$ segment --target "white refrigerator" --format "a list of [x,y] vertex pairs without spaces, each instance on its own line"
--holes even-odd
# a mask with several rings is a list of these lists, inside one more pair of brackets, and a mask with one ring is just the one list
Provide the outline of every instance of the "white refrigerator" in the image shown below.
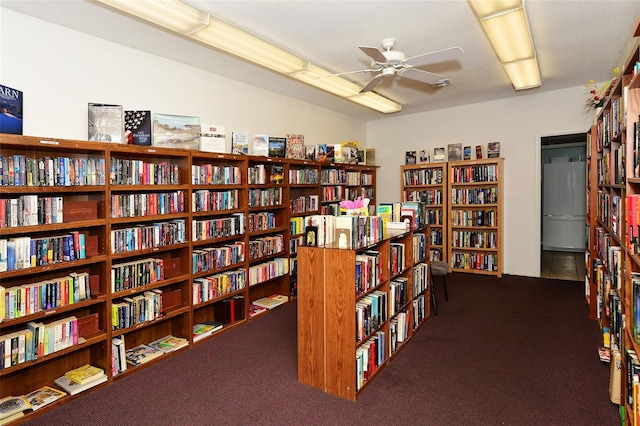
[[545,163],[543,167],[543,250],[572,251],[583,251],[585,247],[586,177],[586,164],[583,160],[576,162],[559,162]]

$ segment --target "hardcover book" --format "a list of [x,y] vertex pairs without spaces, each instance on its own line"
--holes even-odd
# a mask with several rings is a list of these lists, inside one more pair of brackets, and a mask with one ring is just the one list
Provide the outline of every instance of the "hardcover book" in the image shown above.
[[223,328],[223,324],[213,321],[209,322],[199,323],[193,326],[193,341],[196,342],[210,335]]
[[75,395],[81,392],[91,388],[107,381],[107,375],[103,373],[103,375],[95,380],[81,385],[71,380],[64,375],[54,380],[55,384],[60,387],[70,395]]
[[417,160],[416,161],[417,153],[416,151],[406,151],[405,156],[405,164],[408,165],[412,165],[416,164]]
[[286,134],[286,158],[295,159],[305,159],[306,152],[304,142],[304,135],[300,134]]
[[447,147],[448,157],[448,161],[458,161],[462,160],[463,156],[462,149],[462,145],[461,143],[457,143],[455,144],[449,144]]
[[227,148],[226,143],[225,129],[224,126],[205,124],[201,124],[200,145],[200,151],[221,153],[230,152]]
[[271,157],[284,158],[286,154],[286,147],[287,139],[284,137],[268,137],[268,155]]
[[259,156],[269,156],[269,136],[265,134],[254,134],[252,141],[252,155]]
[[288,296],[276,294],[270,296],[259,299],[252,302],[253,304],[270,310],[287,302],[288,300]]
[[23,135],[23,92],[0,84],[0,101],[2,105],[0,112],[0,133]]
[[487,157],[490,158],[499,158],[500,156],[500,142],[489,142],[487,146]]
[[480,145],[476,145],[476,159],[483,159],[484,157],[484,146]]
[[199,117],[164,114],[155,113],[153,116],[153,133],[152,142],[153,146],[172,148],[178,148],[198,150],[200,143],[200,121]]
[[442,162],[446,161],[445,152],[445,148],[443,147],[436,147],[438,148],[434,148],[434,152],[433,161],[436,162]]
[[150,361],[164,354],[161,350],[157,349],[145,344],[141,344],[132,348],[126,349],[126,358],[127,362],[133,365],[140,365]]
[[248,155],[248,132],[232,132],[232,153],[235,154]]
[[106,142],[123,143],[124,125],[124,113],[122,105],[116,105],[88,103],[88,141]]
[[126,140],[129,144],[145,146],[150,146],[152,143],[152,122],[151,111],[146,111],[143,110],[139,111],[125,111],[125,120],[124,124]]
[[160,350],[165,353],[168,353],[187,346],[188,342],[186,338],[181,338],[171,335],[169,335],[162,338],[156,340],[150,343],[149,342],[149,346]]
[[67,393],[53,388],[48,386],[45,386],[27,394],[25,397],[29,402],[33,411],[35,411],[67,395]]
[[463,159],[466,160],[471,160],[471,146],[465,146],[463,150]]

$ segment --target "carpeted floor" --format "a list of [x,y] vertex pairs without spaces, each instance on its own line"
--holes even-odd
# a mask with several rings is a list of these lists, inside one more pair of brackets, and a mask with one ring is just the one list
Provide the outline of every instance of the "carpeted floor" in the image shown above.
[[439,280],[437,284],[439,314],[424,324],[408,343],[362,392],[356,402],[343,400],[297,382],[296,303],[290,303],[247,324],[174,355],[145,369],[34,418],[27,425],[246,425],[367,425],[371,424],[400,425],[620,425],[617,407],[608,398],[608,365],[598,361],[599,330],[596,322],[589,319],[581,282],[505,276],[501,279],[467,274],[449,274],[448,279],[449,302],[445,302]]

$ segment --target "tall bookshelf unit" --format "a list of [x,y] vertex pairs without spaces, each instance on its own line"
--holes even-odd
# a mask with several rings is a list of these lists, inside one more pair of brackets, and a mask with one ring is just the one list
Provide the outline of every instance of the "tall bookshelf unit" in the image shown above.
[[[290,238],[291,219],[317,213],[322,205],[321,169],[328,169],[339,178],[353,172],[369,176],[360,186],[375,189],[375,167],[263,157],[1,134],[0,141],[2,176],[0,207],[0,245],[11,247],[11,268],[6,257],[0,258],[0,303],[0,342],[26,342],[27,329],[33,325],[59,332],[78,330],[42,353],[34,360],[3,358],[0,367],[0,397],[24,395],[43,386],[54,386],[54,380],[73,368],[88,364],[104,369],[109,384],[175,354],[171,352],[149,362],[120,372],[112,370],[113,342],[123,339],[126,349],[170,335],[186,338],[193,346],[192,330],[195,324],[227,318],[231,304],[234,321],[224,322],[223,332],[250,320],[250,302],[276,293],[293,296],[289,270],[290,257],[296,257],[290,242],[304,234],[300,231]],[[155,309],[141,317],[125,317],[121,313],[144,302]],[[78,394],[55,402],[23,418],[30,418],[84,394]],[[319,199],[305,206],[305,211],[294,209],[292,201],[302,199]]]
[[401,166],[401,187],[402,201],[419,201],[427,204],[427,221],[430,230],[429,235],[430,250],[429,257],[431,261],[448,261],[448,229],[447,162],[438,163],[425,163],[414,165],[407,165]]
[[448,162],[449,197],[448,224],[450,270],[457,272],[467,272],[502,276],[503,267],[502,246],[502,235],[503,171],[503,158],[490,158],[488,159]]
[[618,394],[623,424],[635,424],[640,408],[633,377],[640,372],[638,357],[640,353],[640,323],[638,319],[640,310],[640,203],[640,78],[640,19],[635,27],[631,52],[621,67],[621,73],[611,88],[610,95],[588,131],[587,209],[586,224],[587,244],[585,258],[587,272],[585,278],[585,295],[591,317],[599,321],[612,352],[612,363],[618,358],[622,365],[620,388],[615,388],[611,382],[609,392],[613,402]]
[[[426,247],[422,247],[420,256],[414,252],[414,234],[410,232],[387,232],[384,239],[378,243],[357,249],[339,249],[332,245],[317,247],[304,246],[299,248],[298,261],[299,286],[298,292],[298,381],[339,397],[354,401],[376,375],[397,353],[429,316],[429,300],[428,265],[426,261]],[[363,280],[363,269],[371,267],[370,280]],[[362,369],[363,357],[370,361],[366,372]]]

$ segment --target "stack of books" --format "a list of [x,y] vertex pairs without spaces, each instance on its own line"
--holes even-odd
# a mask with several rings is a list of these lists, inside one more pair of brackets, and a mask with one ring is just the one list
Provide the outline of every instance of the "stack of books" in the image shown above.
[[288,302],[288,296],[276,294],[270,296],[255,300],[251,303],[253,304],[270,310],[287,302]]
[[62,376],[54,380],[54,383],[60,387],[70,395],[74,395],[102,383],[107,381],[107,377],[103,369],[88,364],[69,371]]

